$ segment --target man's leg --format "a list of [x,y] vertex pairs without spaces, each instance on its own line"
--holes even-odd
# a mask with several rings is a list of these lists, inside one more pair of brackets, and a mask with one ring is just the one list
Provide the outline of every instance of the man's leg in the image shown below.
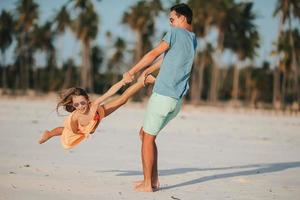
[[[159,185],[158,170],[158,159],[157,146],[154,140],[154,160],[152,172],[152,188],[156,190],[159,189],[160,183]],[[141,128],[139,134],[141,142],[143,142],[143,138],[145,133],[143,130],[143,128]],[[143,170],[144,172],[144,158],[143,154],[142,149],[141,147],[141,157]],[[143,180],[141,181],[136,181],[135,183],[135,187],[139,186],[140,185],[145,181]]]
[[152,180],[152,185],[153,189],[159,189],[160,185],[159,186],[158,171],[158,154],[156,142],[154,140],[154,161],[153,165]]
[[151,192],[153,191],[152,186],[152,179],[153,171],[155,156],[155,146],[156,146],[155,142],[156,136],[151,135],[146,133],[145,132],[143,136],[142,149],[143,168],[144,174],[144,179],[143,183],[142,183],[136,187],[137,192],[138,191],[145,192]]

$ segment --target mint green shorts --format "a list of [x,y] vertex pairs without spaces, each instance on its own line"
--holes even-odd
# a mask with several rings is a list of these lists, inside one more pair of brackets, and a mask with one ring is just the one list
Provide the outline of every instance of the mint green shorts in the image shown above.
[[176,99],[171,97],[165,96],[155,93],[153,93],[150,98],[147,107],[143,126],[143,130],[147,133],[155,136],[178,114],[181,109],[182,103],[182,99]]

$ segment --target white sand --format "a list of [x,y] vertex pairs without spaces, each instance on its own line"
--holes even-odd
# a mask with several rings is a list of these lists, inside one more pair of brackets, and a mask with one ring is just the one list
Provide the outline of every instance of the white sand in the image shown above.
[[168,125],[158,137],[160,179],[163,188],[159,191],[154,193],[138,193],[133,191],[132,182],[141,179],[140,146],[138,131],[143,120],[145,105],[137,104],[126,105],[108,118],[103,120],[93,137],[81,144],[73,150],[65,150],[61,147],[59,137],[53,139],[42,145],[36,144],[42,131],[62,124],[64,117],[58,117],[54,111],[55,105],[55,100],[29,100],[24,99],[14,100],[1,98],[0,103],[0,125],[1,129],[0,148],[0,200],[7,200],[43,200],[64,199],[68,200],[85,199],[112,200],[127,199],[131,200],[152,199],[162,200],[173,199],[187,200],[212,199],[235,199],[239,200],[262,199],[300,199],[300,117],[257,112],[229,111],[222,111],[218,109],[185,107],[178,117]]

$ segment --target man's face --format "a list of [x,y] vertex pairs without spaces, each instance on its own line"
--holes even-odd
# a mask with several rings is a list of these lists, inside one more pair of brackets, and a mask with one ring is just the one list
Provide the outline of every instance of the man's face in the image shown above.
[[173,27],[180,27],[180,24],[182,20],[182,17],[185,17],[181,15],[177,16],[176,11],[171,11],[169,15],[170,26],[171,25]]

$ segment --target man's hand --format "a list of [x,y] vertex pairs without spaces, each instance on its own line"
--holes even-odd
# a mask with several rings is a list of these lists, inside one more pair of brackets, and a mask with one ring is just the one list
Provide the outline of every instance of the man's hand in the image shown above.
[[124,85],[131,83],[134,79],[134,75],[132,75],[128,72],[125,72],[123,75],[123,79],[122,79],[124,83]]
[[148,72],[148,70],[145,70],[140,76],[138,79],[138,83],[139,82],[143,83],[144,87],[146,84],[145,84],[147,76],[151,73]]

